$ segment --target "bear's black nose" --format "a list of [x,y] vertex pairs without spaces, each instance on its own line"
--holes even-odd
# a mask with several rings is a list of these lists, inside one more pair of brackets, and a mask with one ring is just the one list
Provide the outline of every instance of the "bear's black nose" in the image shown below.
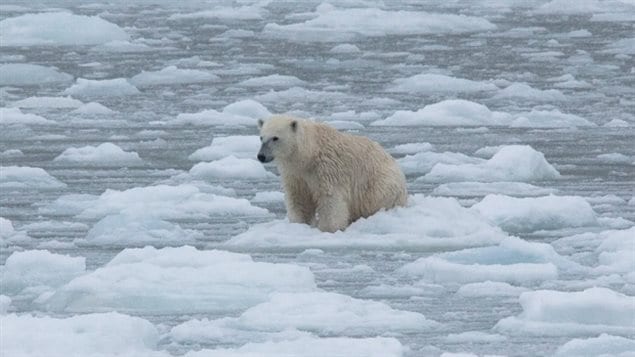
[[261,154],[259,154],[258,153],[257,158],[259,161],[264,163],[266,158],[265,159],[265,155]]

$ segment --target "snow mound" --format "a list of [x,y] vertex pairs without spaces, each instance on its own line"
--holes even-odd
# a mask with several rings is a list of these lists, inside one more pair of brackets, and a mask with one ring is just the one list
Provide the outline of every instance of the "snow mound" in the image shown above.
[[260,141],[258,136],[229,136],[225,137],[215,137],[209,146],[199,149],[189,156],[189,160],[196,161],[211,161],[220,159],[232,155],[238,158],[252,158],[256,156],[260,146]]
[[215,250],[204,251],[188,246],[158,249],[151,247],[139,249],[125,249],[104,266],[92,272],[74,279],[59,289],[46,302],[46,307],[54,311],[79,312],[108,311],[112,310],[151,313],[225,313],[242,310],[268,300],[269,294],[276,292],[308,292],[316,289],[313,275],[308,268],[292,265],[255,262],[247,255]]
[[[408,332],[429,330],[439,325],[438,323],[427,319],[421,314],[414,312],[396,310],[381,302],[356,299],[345,295],[328,292],[308,292],[304,293],[273,293],[268,301],[250,308],[235,318],[224,318],[216,320],[191,320],[173,328],[171,334],[181,341],[197,342],[210,340],[218,329],[233,329],[246,331],[253,330],[267,332],[275,331],[280,332],[290,329],[314,332],[320,335],[363,336],[384,332]],[[206,336],[205,331],[211,331],[210,335]],[[192,336],[192,331],[204,331],[196,333]]]
[[510,127],[521,128],[555,128],[578,127],[592,127],[597,125],[577,115],[563,113],[556,109],[553,110],[533,110],[530,112],[522,113],[510,123]]
[[421,174],[428,173],[436,165],[440,163],[449,165],[480,164],[485,160],[471,157],[460,153],[446,152],[440,153],[428,151],[424,151],[413,155],[407,155],[404,157],[397,160],[397,161],[405,174]]
[[494,281],[528,285],[556,279],[560,270],[583,270],[581,266],[557,254],[549,244],[527,242],[521,239],[513,237],[507,237],[497,246],[473,248],[452,252],[435,254],[429,257],[421,258],[400,268],[398,272],[411,276],[424,278],[429,281],[442,283],[449,282],[464,283]]
[[203,189],[191,184],[184,184],[176,186],[162,185],[137,187],[122,191],[108,189],[99,196],[89,195],[66,195],[59,198],[50,205],[44,211],[52,211],[61,214],[72,214],[84,219],[100,219],[108,215],[121,214],[135,214],[135,212],[147,212],[155,217],[163,219],[202,219],[214,216],[245,215],[263,216],[268,214],[268,210],[250,205],[249,200],[223,196],[225,190],[216,190],[210,193],[207,188]]
[[79,315],[67,318],[39,317],[28,315],[19,315],[13,314],[2,316],[2,332],[0,336],[3,352],[8,356],[18,356],[27,357],[50,356],[53,350],[56,356],[144,356],[167,357],[167,354],[150,354],[151,350],[155,348],[159,339],[159,334],[156,328],[146,320],[117,313],[110,313]]
[[633,351],[635,351],[635,340],[617,336],[609,335],[604,333],[597,337],[585,339],[572,339],[559,348],[555,353],[555,357],[590,357],[603,356],[626,357],[633,356]]
[[525,183],[519,182],[493,182],[489,183],[479,182],[456,182],[454,183],[441,184],[432,191],[433,195],[441,196],[460,197],[466,197],[485,196],[491,194],[495,194],[524,197],[533,196],[542,196],[556,193],[555,189],[540,187]]
[[0,21],[0,42],[2,46],[69,45],[69,46],[102,44],[113,40],[128,40],[129,36],[123,29],[112,23],[95,16],[76,15],[64,12],[47,12],[35,14],[26,14],[21,16],[9,18]]
[[176,125],[214,126],[255,126],[257,119],[263,119],[272,115],[263,105],[256,101],[252,100],[244,100],[225,106],[221,112],[212,109],[203,111],[198,113],[183,113],[178,115],[175,119],[168,121],[169,124]]
[[232,155],[222,159],[210,162],[202,162],[195,165],[189,170],[189,176],[196,179],[212,180],[217,179],[233,179],[250,180],[248,179],[261,180],[266,179],[276,176],[267,171],[261,163],[253,159],[239,158]]
[[129,152],[125,151],[115,144],[109,143],[103,143],[97,146],[86,146],[78,148],[71,147],[67,149],[54,159],[54,161],[66,164],[77,165],[91,165],[107,167],[134,166],[141,165],[143,161],[136,152]]
[[404,355],[405,349],[397,339],[383,337],[363,338],[330,337],[326,338],[303,337],[288,341],[271,341],[260,343],[248,343],[238,348],[228,349],[204,350],[186,353],[183,357],[275,357],[284,356],[307,357],[340,356],[344,350],[346,356],[367,357],[399,357]]
[[66,73],[59,72],[56,68],[30,64],[2,64],[0,67],[0,86],[19,86],[40,85],[44,85],[63,82],[68,82],[73,80],[73,76]]
[[549,230],[578,227],[598,226],[598,221],[595,213],[591,206],[584,198],[575,196],[549,196],[533,198],[517,198],[500,195],[488,195],[480,202],[470,208],[479,213],[506,231],[515,233],[532,232],[540,230]]
[[184,84],[208,82],[219,80],[219,77],[211,73],[205,71],[192,69],[180,69],[175,66],[169,66],[158,71],[144,71],[132,77],[129,81],[130,83],[139,88],[150,87],[164,85],[180,85]]
[[119,97],[140,94],[139,90],[125,79],[121,78],[102,80],[93,80],[78,78],[75,84],[68,88],[63,93],[66,95],[76,96],[81,98],[104,97]]
[[55,189],[67,187],[65,186],[67,185],[48,174],[45,170],[40,168],[13,166],[2,166],[0,169],[0,188],[5,189]]
[[433,13],[418,11],[386,11],[376,8],[367,8],[337,9],[327,4],[318,6],[316,17],[305,22],[286,25],[279,25],[271,22],[264,27],[263,34],[267,37],[303,42],[329,42],[346,41],[361,36],[375,37],[390,35],[452,34],[468,33],[493,30],[497,27],[483,18],[460,15]]
[[85,238],[74,240],[75,244],[83,246],[130,247],[141,247],[147,245],[159,246],[174,245],[180,245],[194,242],[195,240],[203,237],[202,233],[192,230],[182,228],[177,224],[166,221],[148,214],[139,213],[135,214],[118,214],[106,216],[95,224],[88,232]]
[[385,119],[376,121],[371,123],[372,126],[481,126],[486,125],[491,126],[506,125],[509,118],[509,114],[500,112],[492,112],[484,105],[466,100],[455,99],[453,100],[446,100],[436,103],[428,105],[421,109],[415,112],[402,110],[396,112],[392,115]]
[[565,95],[558,90],[551,89],[549,90],[542,90],[536,89],[524,83],[514,83],[509,86],[499,91],[493,98],[496,99],[516,99],[525,101],[542,102],[563,101],[567,99]]
[[2,282],[3,292],[12,295],[21,292],[24,288],[55,287],[62,285],[85,272],[85,258],[81,257],[72,257],[65,255],[54,254],[44,250],[28,250],[30,251],[14,252],[7,259],[4,266],[0,266],[0,281]]
[[475,81],[462,78],[453,77],[440,74],[425,73],[406,78],[396,79],[387,91],[397,92],[427,94],[450,93],[467,93],[485,91],[495,91],[499,88],[492,83]]
[[281,220],[255,225],[245,232],[232,238],[224,244],[229,247],[243,247],[266,249],[288,249],[303,250],[309,248],[339,248],[343,247],[362,249],[422,249],[434,247],[467,247],[494,244],[506,237],[500,230],[487,223],[482,217],[461,206],[455,199],[425,197],[421,195],[410,196],[408,206],[379,212],[370,217],[356,221],[343,232],[329,233],[322,232],[305,224],[291,224],[285,220]]
[[543,154],[526,145],[510,145],[502,147],[490,160],[476,163],[461,163],[455,164],[442,162],[435,165],[422,179],[428,182],[458,182],[465,181],[488,182],[504,181],[521,182],[527,182],[559,179],[560,174],[552,165],[548,163]]
[[28,113],[24,113],[18,108],[0,108],[0,124],[5,125],[25,125],[29,124],[44,125],[56,124],[55,122],[38,115]]
[[632,334],[633,323],[632,310],[635,303],[635,297],[625,295],[606,288],[593,287],[580,292],[564,292],[548,290],[541,290],[522,293],[519,300],[523,310],[519,315],[505,318],[501,320],[495,325],[494,329],[508,334],[516,335],[520,334],[538,336],[582,336],[595,335],[599,333],[607,333],[619,335],[627,335]]
[[11,107],[22,108],[52,108],[56,109],[71,108],[79,108],[84,104],[80,101],[69,97],[28,97],[28,98],[11,103]]
[[247,87],[270,88],[287,88],[297,86],[301,86],[306,84],[306,82],[299,79],[297,77],[285,75],[274,74],[268,76],[252,78],[243,81],[237,84],[238,86]]

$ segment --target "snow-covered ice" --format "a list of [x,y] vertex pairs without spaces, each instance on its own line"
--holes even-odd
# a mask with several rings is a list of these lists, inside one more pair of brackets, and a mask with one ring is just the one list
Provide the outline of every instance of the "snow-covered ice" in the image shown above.
[[87,146],[79,148],[68,148],[53,160],[54,161],[70,165],[86,165],[109,166],[133,166],[142,164],[142,160],[136,152],[129,152],[125,151],[118,146],[112,143],[103,143],[97,146]]
[[130,79],[130,83],[139,88],[150,87],[164,85],[178,85],[194,83],[211,82],[218,80],[219,77],[206,71],[191,69],[180,69],[175,66],[169,66],[157,71],[143,71]]
[[120,78],[101,80],[93,80],[81,78],[78,78],[75,84],[68,88],[63,92],[64,94],[83,98],[108,97],[114,97],[135,95],[140,93],[138,89],[124,78]]
[[45,170],[35,167],[4,166],[0,168],[0,186],[3,190],[18,189],[57,189],[66,187],[66,184],[60,181],[46,172]]
[[0,67],[0,86],[16,86],[43,85],[64,82],[69,82],[73,80],[73,76],[59,71],[55,68],[31,64],[2,64]]
[[217,137],[213,138],[211,144],[208,146],[197,150],[189,156],[189,159],[193,161],[211,161],[221,159],[230,156],[234,156],[237,158],[255,158],[260,147],[260,141],[258,136],[230,136],[226,137]]

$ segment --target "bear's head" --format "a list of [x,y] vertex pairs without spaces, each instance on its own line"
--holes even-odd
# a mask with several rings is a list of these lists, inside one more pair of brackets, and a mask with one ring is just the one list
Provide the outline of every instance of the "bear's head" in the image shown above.
[[293,154],[297,152],[298,146],[298,132],[301,124],[299,119],[290,116],[278,115],[270,118],[265,121],[258,119],[258,124],[260,131],[261,147],[257,157],[259,161],[265,163],[270,162],[275,159],[284,160],[289,160]]

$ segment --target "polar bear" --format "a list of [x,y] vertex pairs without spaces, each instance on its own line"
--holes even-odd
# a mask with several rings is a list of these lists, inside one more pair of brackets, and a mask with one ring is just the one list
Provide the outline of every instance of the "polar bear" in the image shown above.
[[382,209],[387,209],[397,206],[405,206],[407,199],[406,181],[403,173],[394,159],[378,144],[364,137],[341,133],[331,126],[285,115],[276,115],[265,121],[259,120],[260,136],[262,146],[256,158],[264,164],[275,159],[283,181],[287,211],[290,222],[311,224],[318,227],[321,231],[332,232],[343,230],[352,222],[362,217],[367,217]]

